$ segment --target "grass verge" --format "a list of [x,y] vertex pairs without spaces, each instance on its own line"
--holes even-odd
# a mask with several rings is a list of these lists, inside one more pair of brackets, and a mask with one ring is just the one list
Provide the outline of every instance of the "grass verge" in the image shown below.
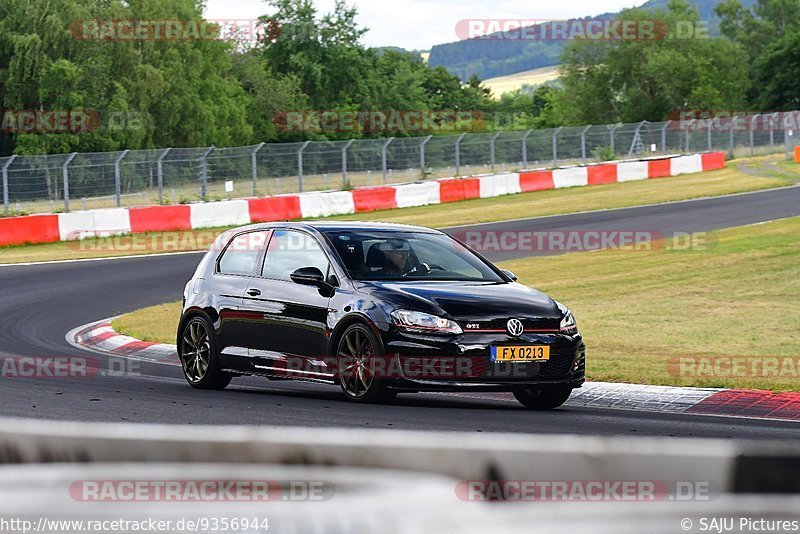
[[[669,178],[547,191],[429,206],[391,210],[336,217],[340,220],[393,222],[441,228],[469,224],[501,221],[511,219],[553,215],[612,208],[618,208],[759,190],[789,185],[793,183],[791,176],[754,176],[738,171],[737,166],[742,160],[735,160],[722,170]],[[164,233],[140,234],[134,237],[84,240],[80,242],[66,242],[0,248],[0,264],[82,259],[157,253],[204,250],[210,245],[214,235],[225,228],[218,228],[205,231],[169,232],[170,239],[164,240]],[[775,155],[744,160],[753,164],[777,160]],[[171,243],[165,250],[163,242]]]
[[[800,392],[800,370],[788,363],[800,361],[800,310],[797,306],[800,289],[800,217],[714,233],[704,250],[665,246],[664,250],[647,252],[619,250],[510,261],[500,265],[517,273],[521,282],[539,288],[572,308],[587,341],[589,359],[588,370],[590,380],[686,386],[748,388]],[[113,322],[116,330],[138,338],[173,344],[181,303],[173,303],[134,312]],[[754,376],[750,364],[737,376],[728,376],[727,360],[717,358],[763,358],[770,362],[779,362],[779,368],[765,376]],[[695,373],[679,371],[678,357],[702,358]],[[758,364],[756,375],[767,371]]]

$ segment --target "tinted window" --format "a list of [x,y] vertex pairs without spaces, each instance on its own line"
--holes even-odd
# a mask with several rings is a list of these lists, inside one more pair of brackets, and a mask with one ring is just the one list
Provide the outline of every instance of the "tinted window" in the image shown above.
[[279,230],[274,232],[268,248],[262,273],[263,278],[283,280],[290,280],[290,275],[298,269],[306,267],[317,267],[323,274],[327,274],[329,264],[327,256],[315,239],[307,234],[295,231]]
[[240,275],[252,275],[255,270],[258,259],[267,239],[268,232],[251,232],[236,236],[227,247],[223,255],[219,261],[219,272],[223,274]]
[[498,282],[503,280],[489,266],[458,242],[443,234],[396,231],[333,231],[325,233],[341,257],[351,277],[357,280],[402,280],[485,281]]

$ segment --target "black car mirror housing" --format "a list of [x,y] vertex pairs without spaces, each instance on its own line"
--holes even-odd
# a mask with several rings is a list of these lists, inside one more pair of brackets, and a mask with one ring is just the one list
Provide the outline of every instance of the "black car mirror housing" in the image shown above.
[[290,276],[291,280],[296,283],[302,285],[306,285],[318,287],[327,286],[324,275],[318,267],[305,267],[295,270]]
[[508,278],[514,282],[518,282],[518,277],[512,272],[508,270],[502,270],[502,273]]

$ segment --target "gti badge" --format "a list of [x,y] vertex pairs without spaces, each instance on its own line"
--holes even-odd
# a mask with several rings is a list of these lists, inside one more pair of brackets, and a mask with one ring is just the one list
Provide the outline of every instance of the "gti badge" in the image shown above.
[[517,319],[510,319],[507,324],[507,329],[510,335],[516,337],[521,336],[524,330],[524,327],[521,321]]

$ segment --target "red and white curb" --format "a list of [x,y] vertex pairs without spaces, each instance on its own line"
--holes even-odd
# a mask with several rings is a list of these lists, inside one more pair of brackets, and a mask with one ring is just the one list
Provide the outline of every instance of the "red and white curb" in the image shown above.
[[129,336],[121,335],[111,327],[111,318],[79,327],[69,332],[66,337],[67,341],[77,348],[99,354],[121,357],[142,361],[178,366],[180,366],[176,345],[162,344],[142,341]]
[[[575,390],[567,406],[656,412],[663,413],[723,416],[800,422],[800,393],[775,393],[767,391],[698,388],[593,382],[587,382],[582,389]],[[175,345],[150,343],[117,333],[111,326],[111,320],[104,320],[74,329],[67,336],[67,341],[75,347],[95,353],[175,366],[180,365]],[[508,393],[470,393],[443,393],[448,396],[481,398],[491,400],[514,400]]]
[[0,246],[77,240],[85,238],[152,232],[182,231],[225,226],[239,226],[254,223],[306,219],[437,204],[547,190],[654,179],[702,172],[725,168],[725,152],[715,152],[578,166],[494,174],[374,187],[359,188],[351,191],[330,191],[171,206],[155,206],[78,211],[67,213],[0,218]]

